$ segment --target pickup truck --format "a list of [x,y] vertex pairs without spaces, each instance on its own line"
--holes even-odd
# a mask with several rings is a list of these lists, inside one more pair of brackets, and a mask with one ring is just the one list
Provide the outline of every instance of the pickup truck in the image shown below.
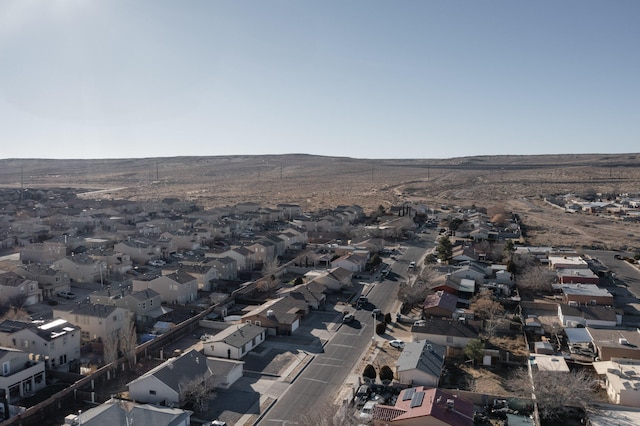
[[75,293],[64,291],[60,291],[56,293],[58,297],[65,298],[70,300],[75,299],[76,295]]

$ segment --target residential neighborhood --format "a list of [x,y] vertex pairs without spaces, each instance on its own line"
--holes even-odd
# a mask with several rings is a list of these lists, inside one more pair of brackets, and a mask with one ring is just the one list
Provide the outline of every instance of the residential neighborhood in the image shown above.
[[[7,192],[1,197],[0,338],[4,424],[113,424],[114,419],[156,415],[159,424],[219,424],[258,425],[297,420],[302,424],[321,424],[314,415],[337,417],[344,424],[402,425],[551,424],[592,421],[598,417],[598,404],[633,410],[640,408],[638,371],[640,362],[640,273],[637,252],[613,252],[587,242],[581,247],[544,247],[527,245],[526,225],[515,211],[483,206],[433,206],[415,202],[367,212],[356,204],[309,212],[292,203],[264,206],[249,202],[208,210],[192,202],[171,200],[151,203],[81,199],[62,189],[22,194]],[[611,220],[629,220],[640,207],[629,196],[620,204],[580,204],[577,197],[565,202],[574,214],[611,214]],[[558,388],[571,382],[580,391],[560,398]]]

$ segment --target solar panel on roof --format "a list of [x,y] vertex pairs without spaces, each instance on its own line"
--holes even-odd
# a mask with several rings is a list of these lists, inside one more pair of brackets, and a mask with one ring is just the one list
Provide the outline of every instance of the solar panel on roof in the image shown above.
[[422,405],[424,397],[424,392],[415,392],[411,399],[410,407],[412,408],[419,407]]
[[416,390],[415,388],[408,388],[410,389],[406,389],[403,394],[403,401],[412,399],[413,396]]

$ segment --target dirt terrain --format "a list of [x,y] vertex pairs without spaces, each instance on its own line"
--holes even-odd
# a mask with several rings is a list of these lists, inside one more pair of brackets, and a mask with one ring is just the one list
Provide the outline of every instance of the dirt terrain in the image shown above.
[[593,216],[567,214],[544,203],[542,197],[549,194],[580,193],[599,193],[603,194],[638,193],[640,186],[640,154],[593,155],[505,156],[488,156],[433,160],[423,159],[399,159],[377,160],[292,154],[268,156],[185,157],[133,159],[89,160],[0,159],[0,187],[38,189],[55,187],[78,188],[87,197],[99,199],[123,199],[147,201],[175,198],[191,200],[207,207],[253,202],[272,207],[279,203],[296,203],[309,210],[347,204],[358,204],[369,210],[409,202],[421,202],[431,206],[503,206],[519,214],[528,228],[530,242],[535,244],[576,245],[598,245],[617,248],[640,248],[640,225]]

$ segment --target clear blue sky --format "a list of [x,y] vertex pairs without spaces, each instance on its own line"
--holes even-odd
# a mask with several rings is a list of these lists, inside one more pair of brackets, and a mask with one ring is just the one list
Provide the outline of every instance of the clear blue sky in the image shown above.
[[1,0],[0,7],[0,158],[116,158],[169,156],[303,153],[362,158],[445,158],[471,155],[640,152],[640,0],[513,1],[387,1],[161,0]]

